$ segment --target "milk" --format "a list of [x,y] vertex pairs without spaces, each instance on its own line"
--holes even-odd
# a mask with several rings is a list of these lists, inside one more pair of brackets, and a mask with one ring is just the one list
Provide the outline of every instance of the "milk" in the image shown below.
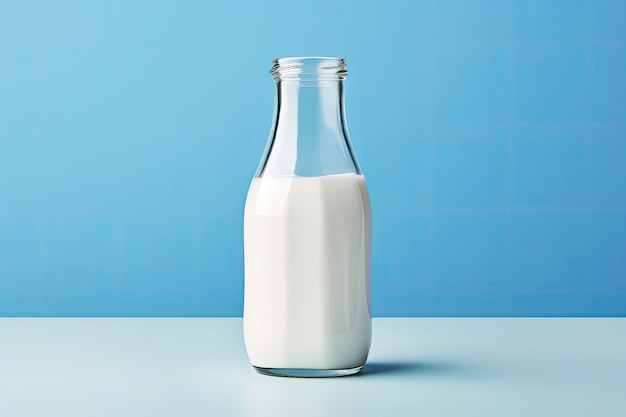
[[369,195],[362,175],[347,174],[313,177],[273,177],[253,179],[247,196],[244,220],[245,272],[244,335],[247,354],[252,365],[263,368],[345,369],[363,366],[368,355],[371,337],[370,279],[371,219]]

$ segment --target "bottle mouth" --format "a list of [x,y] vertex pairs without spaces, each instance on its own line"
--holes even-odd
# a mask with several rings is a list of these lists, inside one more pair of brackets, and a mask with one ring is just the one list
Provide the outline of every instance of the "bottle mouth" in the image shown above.
[[276,81],[293,80],[344,80],[348,73],[346,61],[342,58],[330,57],[287,57],[285,58],[279,58],[274,60],[270,73]]

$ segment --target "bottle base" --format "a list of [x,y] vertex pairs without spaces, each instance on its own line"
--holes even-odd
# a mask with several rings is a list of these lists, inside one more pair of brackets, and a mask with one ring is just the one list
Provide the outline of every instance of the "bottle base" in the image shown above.
[[266,368],[254,366],[255,370],[259,373],[265,375],[283,377],[310,378],[315,378],[338,377],[353,375],[361,371],[363,367],[363,365],[357,367],[344,369],[317,369],[295,368]]

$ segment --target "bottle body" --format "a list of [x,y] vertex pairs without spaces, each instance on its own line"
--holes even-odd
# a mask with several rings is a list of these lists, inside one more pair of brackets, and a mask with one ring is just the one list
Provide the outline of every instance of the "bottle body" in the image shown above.
[[[262,373],[292,376],[325,376],[349,374],[358,371],[367,360],[371,338],[370,271],[371,237],[371,211],[368,191],[346,135],[342,132],[324,132],[324,128],[314,128],[312,132],[288,130],[282,138],[273,131],[270,144],[260,168],[249,189],[244,214],[245,285],[244,304],[244,338],[249,361]],[[334,106],[314,101],[313,107],[321,113],[335,111]],[[290,146],[301,150],[291,162],[283,155]],[[278,110],[277,119],[289,112],[284,101]],[[272,152],[279,152],[282,148],[283,158],[272,161]],[[291,166],[290,172],[277,172],[276,166]],[[296,119],[295,124],[301,126],[310,115]],[[336,155],[337,149],[342,149],[347,161],[340,161],[342,155]],[[296,89],[322,87],[298,85]],[[318,95],[307,90],[300,98],[310,95]],[[339,117],[344,124],[342,108]],[[275,123],[275,131],[280,129],[279,123]],[[316,123],[308,123],[309,128]]]

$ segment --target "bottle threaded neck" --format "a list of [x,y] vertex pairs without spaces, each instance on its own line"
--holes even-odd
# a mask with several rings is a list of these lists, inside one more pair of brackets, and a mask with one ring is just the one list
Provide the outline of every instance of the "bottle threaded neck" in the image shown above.
[[276,81],[297,80],[316,80],[335,81],[344,80],[348,73],[346,61],[342,58],[328,57],[288,57],[286,58],[279,58],[274,60],[270,73]]

